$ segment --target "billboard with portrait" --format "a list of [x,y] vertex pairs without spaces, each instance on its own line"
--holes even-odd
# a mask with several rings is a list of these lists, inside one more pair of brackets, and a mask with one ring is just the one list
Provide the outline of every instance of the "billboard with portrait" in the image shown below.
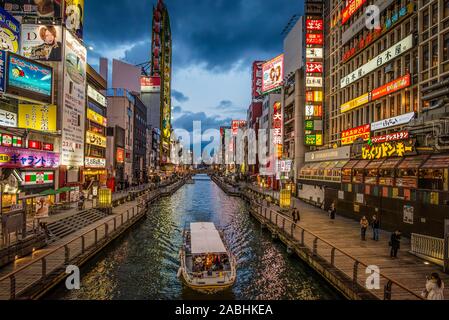
[[21,54],[29,59],[45,61],[61,61],[62,57],[62,27],[50,25],[51,26],[42,25],[26,24],[22,25]]
[[6,93],[28,100],[41,102],[45,104],[52,104],[53,76],[53,69],[50,67],[14,54],[9,53],[6,61],[7,68]]
[[64,13],[64,23],[68,31],[70,31],[80,39],[84,38],[83,37],[83,31],[84,9],[84,0],[65,0]]
[[85,109],[86,97],[86,76],[87,54],[86,48],[66,29],[65,35],[64,80],[64,85],[62,127],[62,148],[61,153],[62,161],[62,165],[78,167],[84,166],[85,121],[86,113]]
[[45,17],[62,18],[61,6],[62,0],[3,0],[2,3],[5,10],[9,12],[14,16],[29,16]]
[[0,7],[0,43],[1,45],[0,49],[11,52],[16,53],[20,50],[20,22],[18,21],[6,11]]
[[284,73],[284,55],[282,54],[277,57],[265,63],[262,68],[263,73],[262,84],[262,92],[267,93],[273,91],[281,87],[283,83]]

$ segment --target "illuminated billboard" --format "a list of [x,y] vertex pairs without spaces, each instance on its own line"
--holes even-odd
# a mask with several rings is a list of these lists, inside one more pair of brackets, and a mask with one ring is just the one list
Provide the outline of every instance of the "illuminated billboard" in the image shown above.
[[284,55],[282,54],[277,57],[265,63],[262,67],[263,74],[262,83],[262,92],[267,93],[273,91],[281,87],[283,83],[284,73]]
[[306,48],[306,58],[309,59],[323,59],[323,48]]
[[395,80],[387,84],[372,91],[372,99],[373,101],[381,98],[390,94],[398,91],[408,87],[411,85],[411,78],[410,74],[405,75],[405,76]]
[[14,53],[18,53],[20,46],[20,22],[17,20],[6,11],[0,8],[0,39],[2,46],[1,50],[9,51]]
[[367,0],[349,0],[349,2],[347,6],[343,9],[342,14],[342,25],[346,23],[361,7]]
[[351,129],[343,131],[341,135],[342,135],[341,141],[343,146],[344,145],[349,145],[354,143],[354,141],[360,138],[364,140],[364,141],[368,141],[370,139],[371,133],[371,127],[368,123],[368,125],[366,125]]
[[57,107],[54,105],[46,105],[26,104],[20,103],[18,106],[18,127],[21,128],[47,132],[53,132],[57,131]]
[[365,94],[355,99],[341,105],[341,113],[345,113],[350,111],[354,109],[364,105],[370,102],[370,94],[368,93]]
[[150,77],[142,76],[141,79],[141,92],[144,93],[153,93],[160,92],[161,82],[161,78],[159,77]]
[[323,20],[321,19],[306,19],[306,30],[311,31],[323,31]]
[[307,35],[306,33],[306,44],[309,45],[323,45],[324,43],[324,38],[323,34],[312,34],[308,33]]
[[48,61],[61,61],[62,57],[62,27],[50,25],[51,26],[42,25],[26,24],[22,26],[22,30],[21,53],[24,57],[35,60]]
[[6,83],[6,92],[11,95],[18,96],[26,100],[38,101],[47,104],[52,104],[53,76],[53,69],[47,66],[25,58],[9,52],[7,59],[7,63],[8,75]]
[[306,72],[309,73],[323,73],[323,63],[321,62],[307,62],[306,65]]

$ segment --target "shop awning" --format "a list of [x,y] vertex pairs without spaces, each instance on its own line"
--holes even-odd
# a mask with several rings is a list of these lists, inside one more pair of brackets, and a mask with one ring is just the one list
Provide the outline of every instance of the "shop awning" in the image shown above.
[[334,168],[332,169],[341,169],[345,167],[348,163],[350,161],[346,160],[344,161],[338,161]]
[[419,155],[421,156],[406,157],[403,161],[399,166],[398,169],[419,169],[422,165],[429,157],[429,155]]
[[300,174],[303,175],[310,175],[309,171],[317,169],[320,167],[321,163],[319,162],[316,163],[311,163],[307,164],[300,170]]
[[382,165],[381,169],[394,169],[405,159],[403,158],[388,158],[390,159],[386,159],[384,163]]
[[352,169],[358,164],[359,160],[351,160],[342,168],[345,169]]
[[374,160],[369,163],[365,168],[365,169],[369,170],[373,170],[378,169],[382,166],[385,161],[385,159],[380,159],[378,160]]
[[447,155],[435,155],[437,156],[433,156],[429,159],[427,161],[421,168],[422,169],[445,169],[449,168],[449,156]]
[[353,168],[354,169],[365,169],[370,162],[370,160],[362,160],[358,162]]

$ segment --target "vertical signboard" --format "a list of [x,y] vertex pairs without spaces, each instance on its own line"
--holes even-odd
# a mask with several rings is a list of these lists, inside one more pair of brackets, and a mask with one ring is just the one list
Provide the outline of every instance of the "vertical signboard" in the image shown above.
[[62,161],[62,165],[80,167],[84,166],[84,149],[85,127],[85,108],[86,98],[85,94],[86,88],[86,61],[87,55],[86,48],[66,29],[65,34],[66,43],[65,47],[64,68],[64,86],[63,109],[62,136],[62,148],[61,153]]
[[64,11],[64,23],[67,29],[75,34],[79,39],[83,39],[83,31],[84,9],[84,0],[65,0]]
[[306,47],[305,89],[306,93],[305,114],[305,136],[304,144],[307,146],[321,146],[323,143],[323,107],[324,85],[324,62],[323,58],[324,44],[324,34],[323,5],[322,0],[306,0],[306,19],[305,23],[306,37],[305,43]]
[[253,63],[252,80],[252,97],[254,102],[255,102],[259,101],[262,95],[263,70],[263,66],[264,62],[262,61],[256,61]]

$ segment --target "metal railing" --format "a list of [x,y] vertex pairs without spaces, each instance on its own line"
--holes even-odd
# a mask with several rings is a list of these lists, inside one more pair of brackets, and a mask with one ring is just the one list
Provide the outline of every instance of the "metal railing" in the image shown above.
[[180,181],[162,190],[150,191],[138,198],[136,202],[136,206],[120,214],[114,216],[97,226],[68,242],[35,259],[0,279],[0,300],[14,299],[44,280],[50,275],[63,272],[64,268],[76,259],[81,257],[90,250],[96,247],[102,241],[106,239],[120,228],[129,224],[138,216],[145,212],[144,201],[151,201],[161,194],[165,194],[177,189],[184,181]]
[[[380,299],[387,300],[424,300],[421,296],[412,291],[402,284],[381,273],[370,269],[371,267],[343,250],[338,248],[329,242],[321,238],[312,232],[293,222],[293,220],[278,212],[263,206],[257,202],[255,197],[249,196],[253,206],[252,210],[260,217],[273,225],[297,246],[308,249],[314,256],[319,257],[324,260],[334,268],[343,273],[352,281],[353,288],[356,292],[360,292],[360,288],[364,288],[369,292]],[[368,277],[377,274],[380,280],[380,286],[372,290],[367,290],[367,282],[372,280]],[[368,275],[367,270],[371,270]]]
[[430,258],[439,260],[444,261],[445,256],[444,251],[445,247],[445,243],[444,239],[436,238],[428,236],[417,234],[412,234],[411,239],[411,253],[422,255]]

